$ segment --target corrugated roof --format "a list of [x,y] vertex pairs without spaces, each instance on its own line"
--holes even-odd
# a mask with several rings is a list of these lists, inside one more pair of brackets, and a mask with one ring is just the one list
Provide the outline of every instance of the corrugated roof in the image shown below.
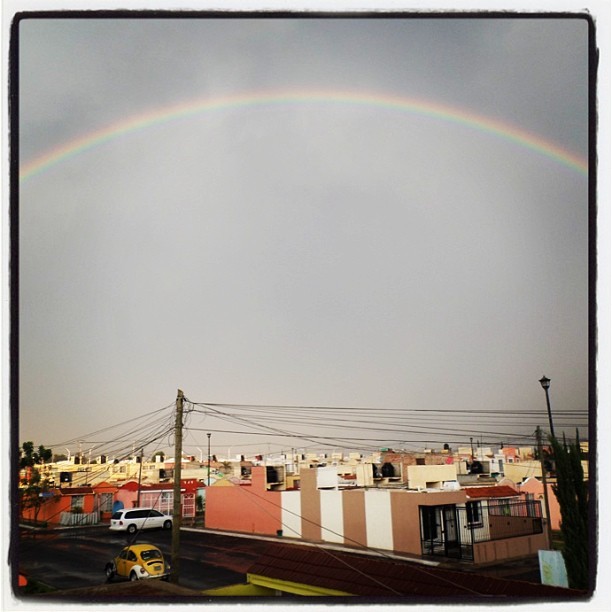
[[502,485],[498,486],[467,487],[464,490],[469,498],[490,498],[511,497],[515,497],[521,494],[511,487],[506,485]]
[[410,596],[441,598],[519,597],[526,598],[569,598],[582,596],[582,592],[538,584],[490,577],[471,573],[446,570],[414,563],[375,558],[313,547],[272,544],[249,570],[249,574],[344,592],[359,596],[405,597]]

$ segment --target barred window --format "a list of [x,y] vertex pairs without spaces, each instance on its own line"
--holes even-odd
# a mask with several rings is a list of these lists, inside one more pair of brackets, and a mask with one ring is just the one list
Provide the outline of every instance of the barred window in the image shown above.
[[82,512],[84,505],[84,496],[82,495],[73,495],[75,496],[71,496],[71,510],[80,509]]
[[113,500],[113,493],[103,493],[99,495],[99,510],[102,512],[112,512]]
[[480,501],[470,501],[466,503],[467,517],[468,525],[472,527],[478,526],[482,526],[483,523],[482,518],[482,507]]

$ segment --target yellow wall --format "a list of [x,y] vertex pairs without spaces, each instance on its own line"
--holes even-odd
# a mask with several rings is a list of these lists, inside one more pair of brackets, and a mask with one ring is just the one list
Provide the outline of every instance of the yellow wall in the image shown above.
[[526,461],[518,463],[504,463],[504,477],[509,479],[516,484],[520,484],[524,480],[530,477],[534,477],[541,478],[542,475],[541,470],[541,465],[539,461]]
[[216,596],[221,596],[225,597],[230,596],[236,596],[240,597],[245,596],[275,596],[275,591],[271,589],[248,583],[246,584],[238,584],[201,591],[203,595]]
[[253,574],[247,574],[247,581],[251,584],[266,588],[272,591],[279,591],[296,595],[307,596],[344,596],[351,595],[351,593],[304,584],[280,580],[275,579]]
[[408,482],[409,489],[427,488],[427,483],[440,483],[443,481],[452,481],[457,479],[457,470],[455,464],[446,464],[442,465],[413,465],[407,466]]

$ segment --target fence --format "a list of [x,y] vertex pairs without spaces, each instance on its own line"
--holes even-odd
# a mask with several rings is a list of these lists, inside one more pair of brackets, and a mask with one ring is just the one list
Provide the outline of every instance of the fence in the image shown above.
[[538,534],[543,532],[542,510],[540,502],[535,500],[520,501],[502,500],[469,501],[465,506],[450,505],[421,507],[422,552],[426,555],[473,559],[473,545],[477,543]]
[[60,512],[60,524],[63,526],[73,526],[94,525],[99,522],[99,512],[87,513]]
[[482,542],[542,533],[543,529],[541,505],[539,501],[530,500],[526,501],[494,500],[479,502],[473,502],[480,506],[456,507],[461,534],[461,540],[471,544]]

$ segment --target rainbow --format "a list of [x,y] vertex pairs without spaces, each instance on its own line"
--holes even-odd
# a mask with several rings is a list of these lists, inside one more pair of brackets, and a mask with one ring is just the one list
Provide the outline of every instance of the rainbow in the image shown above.
[[21,183],[62,162],[123,135],[142,130],[148,127],[201,114],[224,110],[238,110],[248,107],[271,107],[292,104],[322,104],[376,107],[424,116],[461,125],[502,138],[547,157],[586,176],[588,175],[588,161],[539,136],[520,129],[512,125],[456,108],[420,99],[377,94],[329,91],[290,91],[286,92],[251,93],[213,98],[202,98],[145,112],[89,133],[63,144],[20,166],[19,177]]

